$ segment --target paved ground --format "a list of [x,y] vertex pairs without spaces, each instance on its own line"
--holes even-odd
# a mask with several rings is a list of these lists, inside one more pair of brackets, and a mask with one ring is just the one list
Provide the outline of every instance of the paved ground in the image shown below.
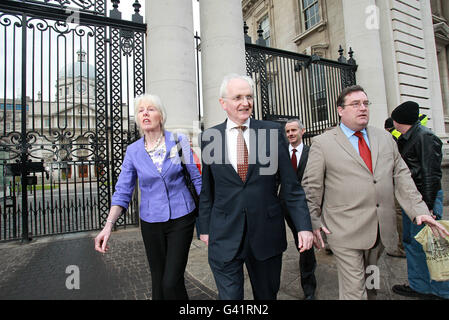
[[[136,300],[151,299],[151,279],[139,228],[132,228],[114,232],[110,241],[110,251],[106,254],[95,252],[93,242],[94,232],[43,238],[39,238],[28,244],[17,242],[0,243],[0,300],[32,299],[89,300],[105,299]],[[207,249],[203,243],[195,238],[192,243],[186,274],[186,280],[189,296],[192,300],[215,300],[217,296],[214,280],[207,262]],[[384,254],[379,261],[380,287],[377,299],[388,300],[403,300],[405,299],[391,292],[392,285],[407,282],[405,259],[393,258]],[[289,245],[284,255],[281,288],[278,298],[282,300],[296,300],[304,298],[299,283],[298,256],[292,237],[289,233]],[[332,255],[327,255],[323,250],[316,253],[318,264],[316,272],[318,285],[317,298],[321,300],[331,300],[338,299],[338,287],[336,266]],[[245,299],[252,299],[249,281],[245,283]],[[445,217],[447,220],[449,207],[445,207]]]
[[[93,300],[100,299],[143,300],[151,298],[151,277],[139,228],[130,229],[114,232],[110,244],[110,251],[106,254],[95,252],[93,239],[97,233],[86,233],[38,239],[28,244],[14,243],[0,243],[0,299],[28,299]],[[200,300],[216,299],[216,294],[196,280],[187,272],[186,277],[186,285],[191,299]],[[75,280],[79,274],[79,282]],[[79,283],[79,289],[74,287]]]

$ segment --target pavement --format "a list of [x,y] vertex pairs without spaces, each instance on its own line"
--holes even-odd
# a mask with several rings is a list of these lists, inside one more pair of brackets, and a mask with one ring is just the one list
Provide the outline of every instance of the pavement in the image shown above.
[[[0,300],[151,300],[151,278],[139,227],[117,230],[111,236],[109,253],[103,254],[94,251],[94,238],[98,232],[88,232],[38,238],[27,244],[18,241],[0,243]],[[185,276],[188,293],[191,300],[217,300],[217,292],[214,280],[207,261],[207,247],[194,236],[191,246]],[[387,256],[384,252],[378,263],[380,277],[378,295],[378,300],[417,300],[412,298],[406,298],[393,293],[391,289],[393,285],[407,283],[406,259]],[[301,300],[304,296],[300,286],[298,260],[298,253],[288,228],[288,247],[284,254],[280,290],[277,299],[284,300]],[[338,284],[336,264],[333,255],[328,255],[324,250],[316,251],[317,264],[316,275],[318,285],[316,295],[317,300],[338,300]],[[245,299],[253,299],[248,277],[245,272]],[[449,207],[445,207],[444,219],[448,220]]]

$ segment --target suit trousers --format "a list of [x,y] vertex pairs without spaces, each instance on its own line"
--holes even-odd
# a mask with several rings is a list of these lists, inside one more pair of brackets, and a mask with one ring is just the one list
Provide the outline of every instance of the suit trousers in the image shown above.
[[244,300],[244,281],[243,264],[245,264],[247,269],[251,284],[253,295],[255,300],[276,300],[280,286],[280,282],[282,263],[282,253],[268,259],[261,261],[256,259],[253,254],[249,243],[245,225],[245,230],[239,250],[235,258],[228,262],[218,261],[214,260],[209,257],[209,264],[213,273],[219,294],[219,300]]
[[384,247],[380,241],[379,230],[376,242],[373,247],[367,250],[357,249],[352,249],[333,246],[331,242],[329,244],[337,262],[339,290],[339,300],[375,300],[377,295],[376,289],[368,285],[367,276],[367,272],[370,271],[369,266],[373,266],[377,267],[377,263],[383,251]]
[[[412,289],[423,294],[433,294],[445,299],[449,299],[449,281],[437,281],[431,280],[426,259],[426,255],[421,244],[416,241],[414,237],[423,229],[425,225],[418,226],[411,221],[403,210],[403,241],[406,254],[407,264],[407,272],[409,284]],[[439,221],[442,218],[443,210],[443,192],[441,189],[437,195],[434,205],[433,210]]]
[[[303,290],[305,296],[314,296],[317,284],[315,274],[316,265],[317,265],[314,249],[312,246],[312,248],[301,253],[299,253],[299,260],[300,280],[301,286]],[[298,233],[288,212],[285,212],[285,219],[293,235],[297,250],[299,251],[298,244],[299,244],[298,237]]]
[[189,251],[192,240],[195,221],[195,215],[191,213],[182,217],[165,222],[157,223],[149,223],[141,220],[141,230],[151,274],[152,284],[152,300],[187,300],[188,298],[184,280],[184,274],[187,263]]

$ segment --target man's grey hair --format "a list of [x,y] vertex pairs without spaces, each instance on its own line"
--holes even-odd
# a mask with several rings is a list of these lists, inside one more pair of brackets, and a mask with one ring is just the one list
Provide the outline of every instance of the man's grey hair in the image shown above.
[[236,79],[241,79],[247,81],[251,88],[252,92],[254,92],[254,82],[252,78],[248,76],[244,75],[234,74],[229,74],[224,77],[220,87],[219,97],[222,98],[226,98],[227,96],[227,90],[228,84],[231,80]]
[[305,129],[305,127],[302,122],[298,119],[289,119],[286,123],[286,124],[291,123],[295,123],[293,122],[297,123],[300,129],[300,130]]
[[156,95],[150,94],[144,94],[139,96],[134,99],[134,118],[137,126],[141,135],[143,135],[143,133],[140,127],[140,122],[139,124],[137,116],[138,114],[139,108],[142,102],[148,102],[158,110],[160,114],[161,118],[161,130],[164,131],[164,126],[167,118],[165,109],[160,98]]

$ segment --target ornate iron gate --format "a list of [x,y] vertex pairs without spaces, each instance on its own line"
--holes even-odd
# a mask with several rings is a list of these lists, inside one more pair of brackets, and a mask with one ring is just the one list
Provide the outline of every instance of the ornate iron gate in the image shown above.
[[348,62],[343,56],[343,52],[341,48],[339,61],[324,59],[316,55],[310,56],[258,45],[246,43],[246,58],[247,74],[252,77],[256,85],[255,89],[254,118],[259,119],[284,122],[292,118],[299,118],[307,129],[303,137],[306,143],[310,144],[311,137],[322,133],[326,128],[334,126],[339,122],[336,104],[337,97],[343,88],[356,83],[355,75],[357,68],[356,62],[352,57],[352,49]]
[[[139,12],[140,6],[139,1],[134,2],[134,14],[131,21],[122,20],[118,5],[120,1],[111,1],[112,8],[107,15],[107,3],[103,0],[49,0],[9,1],[1,0],[0,5],[0,228],[0,240],[21,239],[27,241],[32,237],[47,235],[100,229],[104,224],[109,211],[111,197],[120,169],[127,145],[138,138],[133,116],[132,103],[134,97],[144,92],[144,41],[146,26]],[[117,226],[138,224],[137,195],[135,195],[127,213],[122,215]]]

